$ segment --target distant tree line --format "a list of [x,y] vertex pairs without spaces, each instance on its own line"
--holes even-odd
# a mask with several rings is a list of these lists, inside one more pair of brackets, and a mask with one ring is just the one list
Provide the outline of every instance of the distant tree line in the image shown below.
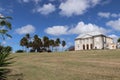
[[30,34],[26,34],[20,41],[20,47],[21,45],[24,49],[22,50],[27,51],[28,50],[30,52],[39,52],[48,51],[46,52],[58,51],[58,48],[60,45],[61,44],[63,48],[65,47],[66,43],[64,40],[62,41],[61,42],[59,38],[55,39],[57,40],[49,39],[49,37],[45,36],[42,38],[41,38],[37,35],[33,35],[35,36],[31,37]]

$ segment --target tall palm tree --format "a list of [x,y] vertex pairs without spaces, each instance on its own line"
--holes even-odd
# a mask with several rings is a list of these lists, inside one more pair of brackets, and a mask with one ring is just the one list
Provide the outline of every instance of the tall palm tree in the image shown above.
[[25,36],[25,37],[27,40],[28,44],[26,45],[28,50],[29,50],[29,49],[31,45],[30,41],[31,43],[31,38],[29,33],[28,32]]
[[29,42],[30,40],[30,34],[28,33],[24,36],[26,37]]
[[41,40],[38,36],[39,35],[34,35],[33,45],[33,49],[37,50],[37,52],[41,49],[42,45],[42,41]]
[[12,36],[8,34],[8,31],[12,29],[11,24],[8,19],[12,19],[13,18],[9,17],[0,16],[0,33],[3,39],[5,39],[5,35],[6,36],[11,38]]
[[63,49],[64,48],[66,44],[66,43],[63,39],[62,44]]
[[57,38],[55,42],[56,50],[57,52],[57,47],[59,47],[60,43],[61,43],[59,38]]
[[50,49],[49,48],[49,38],[46,36],[44,36],[43,39],[43,45],[46,50]]
[[[20,41],[20,46],[27,48],[28,48],[28,41],[26,37],[23,37]],[[26,49],[25,50],[26,52]]]
[[55,44],[55,41],[51,39],[50,41],[49,39],[49,46],[53,47],[52,48],[52,52]]

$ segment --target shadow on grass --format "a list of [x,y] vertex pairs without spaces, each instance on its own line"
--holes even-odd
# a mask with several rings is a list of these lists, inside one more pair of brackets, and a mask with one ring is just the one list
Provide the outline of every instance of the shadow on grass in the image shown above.
[[4,69],[0,69],[0,80],[7,80],[7,74],[10,73],[10,69],[8,69],[2,68]]
[[21,73],[17,74],[8,75],[8,76],[7,80],[23,80],[23,74]]
[[17,74],[18,73],[12,74],[11,73],[12,70],[4,68],[5,69],[0,69],[0,80],[23,80],[23,74],[21,73],[19,73]]

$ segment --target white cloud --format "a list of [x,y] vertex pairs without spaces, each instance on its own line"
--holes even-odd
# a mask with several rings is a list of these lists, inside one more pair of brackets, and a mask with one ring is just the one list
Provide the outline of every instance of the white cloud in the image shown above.
[[37,4],[42,0],[32,0]]
[[100,12],[99,11],[98,16],[105,18],[110,18],[111,17],[116,18],[120,17],[120,12],[119,14],[107,12]]
[[106,34],[107,32],[107,30],[94,24],[88,23],[90,24],[86,24],[83,22],[79,22],[76,27],[70,29],[69,32],[70,33],[75,34],[79,34],[90,33],[94,32],[97,33],[95,32],[100,33]]
[[51,2],[56,1],[54,0],[48,0]]
[[119,37],[116,35],[112,34],[108,36],[112,38],[113,38],[114,42],[116,43]]
[[61,35],[67,34],[67,32],[68,28],[64,26],[52,26],[54,27],[49,27],[46,29],[45,30],[46,33],[52,35],[56,36]]
[[105,0],[103,1],[102,1],[101,5],[109,4],[112,0]]
[[117,20],[112,20],[106,23],[106,25],[111,27],[115,29],[116,30],[120,31],[120,18]]
[[22,1],[26,3],[30,1],[31,0],[24,0]]
[[7,42],[6,41],[2,41],[1,44],[1,45],[5,45]]
[[[99,4],[100,0],[91,0],[91,3],[89,2],[90,4],[92,4],[92,6],[94,6],[96,5]],[[91,5],[90,5],[91,6]]]
[[85,24],[85,23],[81,21],[81,22],[78,23],[75,27],[69,28],[65,26],[55,26],[47,28],[45,31],[47,34],[58,36],[59,35],[74,34],[79,34],[92,33],[96,33],[94,34],[99,33],[106,34],[109,30],[108,31],[105,29],[94,24],[88,23],[90,24]]
[[120,13],[118,14],[114,13],[110,15],[112,16],[110,17],[117,17],[115,18],[120,17]]
[[35,31],[35,27],[32,25],[28,24],[28,25],[22,27],[15,30],[16,33],[21,34],[34,33]]
[[108,12],[100,12],[99,11],[98,16],[105,18],[109,18],[110,17],[110,13]]
[[37,4],[42,0],[18,0],[19,3],[26,3],[33,2]]
[[3,14],[7,13],[5,14],[13,13],[13,9],[9,7],[10,8],[5,7],[7,8],[4,8],[0,6],[0,13],[5,13]]
[[30,2],[30,0],[18,0],[19,3],[26,3]]
[[39,12],[40,14],[47,15],[55,11],[56,10],[55,6],[50,3],[48,4],[44,4],[43,7],[38,7],[35,9],[33,9],[33,12]]
[[87,9],[92,7],[98,4],[100,0],[68,0],[64,1],[60,4],[59,9],[61,10],[60,13],[62,15],[70,17],[70,16],[75,15],[80,15],[84,14]]

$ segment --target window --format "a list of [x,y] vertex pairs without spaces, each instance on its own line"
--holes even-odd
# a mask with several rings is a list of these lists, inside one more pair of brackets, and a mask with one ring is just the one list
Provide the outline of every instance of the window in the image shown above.
[[87,43],[87,51],[89,49],[89,45]]
[[93,45],[91,43],[90,45],[91,49],[93,49]]
[[83,45],[83,50],[85,50],[85,45]]

